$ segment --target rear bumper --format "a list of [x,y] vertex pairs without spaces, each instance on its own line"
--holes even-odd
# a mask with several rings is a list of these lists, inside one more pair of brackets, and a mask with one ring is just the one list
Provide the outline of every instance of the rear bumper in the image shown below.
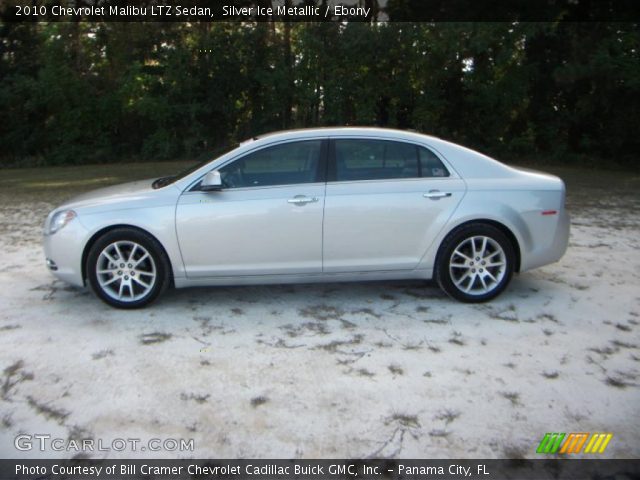
[[78,286],[84,286],[84,281],[82,273],[82,256],[85,242],[88,232],[76,218],[67,225],[61,230],[52,235],[44,235],[43,242],[46,263],[49,270],[54,276],[68,283]]
[[551,228],[547,224],[541,229],[542,225],[536,225],[535,231],[531,234],[535,238],[534,245],[539,246],[527,254],[522,260],[521,272],[556,262],[565,254],[568,246],[570,231],[570,218],[568,212],[564,209],[559,211],[555,222],[555,226]]
[[570,232],[570,217],[566,210],[563,210],[560,215],[558,226],[552,247],[553,262],[558,261],[565,254],[568,247]]

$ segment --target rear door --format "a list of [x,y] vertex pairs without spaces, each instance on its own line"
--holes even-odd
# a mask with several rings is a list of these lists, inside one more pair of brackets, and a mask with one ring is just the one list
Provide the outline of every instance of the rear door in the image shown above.
[[421,258],[446,223],[465,193],[465,183],[448,169],[436,153],[423,146],[410,143],[370,138],[338,138],[330,140],[329,175],[326,191],[323,236],[323,272],[346,272],[407,270],[416,268]]

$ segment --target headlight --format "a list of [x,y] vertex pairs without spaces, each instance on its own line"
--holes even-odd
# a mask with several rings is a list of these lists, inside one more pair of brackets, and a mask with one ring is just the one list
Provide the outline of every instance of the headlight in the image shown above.
[[54,214],[51,220],[47,229],[45,229],[45,234],[50,235],[54,234],[58,231],[65,227],[69,222],[76,218],[77,214],[72,210],[64,210]]

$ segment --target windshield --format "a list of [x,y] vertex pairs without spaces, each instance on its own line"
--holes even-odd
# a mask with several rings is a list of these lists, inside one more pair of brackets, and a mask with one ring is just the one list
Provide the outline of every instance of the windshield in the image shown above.
[[154,189],[162,188],[184,178],[210,162],[223,155],[237,148],[240,144],[232,144],[230,145],[226,145],[215,150],[210,154],[208,154],[205,160],[198,162],[177,174],[172,176],[162,177],[155,180],[152,185]]

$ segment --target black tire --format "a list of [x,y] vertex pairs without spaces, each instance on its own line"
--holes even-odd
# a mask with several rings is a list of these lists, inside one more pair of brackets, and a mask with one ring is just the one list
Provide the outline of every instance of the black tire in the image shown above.
[[[491,225],[483,223],[471,223],[460,226],[449,234],[442,243],[437,254],[434,277],[444,292],[454,299],[468,303],[478,303],[490,300],[499,295],[507,286],[512,278],[515,267],[515,253],[513,244],[501,230]],[[484,238],[490,239],[485,242],[482,252],[486,252],[486,258],[479,254],[483,244]],[[477,250],[478,256],[471,258],[472,248]]]
[[[171,268],[166,254],[159,242],[145,232],[132,228],[117,228],[106,233],[95,241],[91,247],[86,258],[85,270],[89,285],[98,298],[113,307],[125,309],[133,309],[143,307],[152,302],[166,290],[170,283],[170,276]],[[108,268],[110,273],[98,273],[99,268]],[[119,258],[115,252],[115,244],[124,258]],[[121,291],[122,299],[116,298],[116,289]],[[135,254],[141,259],[140,264],[136,264]],[[127,264],[125,260],[128,254],[132,263]],[[117,260],[116,264],[107,259]],[[124,288],[119,286],[125,282]],[[146,258],[143,253],[149,253]],[[107,261],[109,266],[104,267]],[[99,270],[103,272],[108,270]]]

